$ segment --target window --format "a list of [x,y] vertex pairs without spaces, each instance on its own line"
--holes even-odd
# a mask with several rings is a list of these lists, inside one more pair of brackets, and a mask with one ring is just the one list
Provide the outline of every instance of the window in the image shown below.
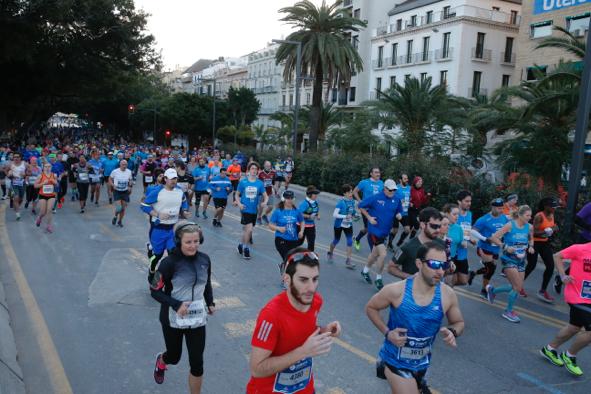
[[413,44],[413,40],[408,40],[407,43],[407,51],[406,60],[406,64],[408,64],[412,63],[412,56]]
[[353,17],[357,19],[360,19],[361,17],[361,10],[360,8],[353,10]]
[[397,43],[393,43],[391,46],[391,65],[396,65],[397,63],[397,59],[398,45]]
[[396,31],[398,31],[402,30],[402,19],[398,19],[396,22]]
[[412,15],[410,19],[410,22],[408,27],[413,27],[417,26],[417,15]]
[[422,61],[428,61],[429,59],[429,53],[430,37],[423,37],[423,46],[422,57]]
[[588,12],[584,14],[576,16],[568,17],[566,18],[566,22],[567,30],[572,33],[576,32],[575,36],[580,37],[584,36],[584,32],[589,29],[589,21],[591,13]]
[[384,47],[383,46],[379,46],[378,49],[378,54],[377,67],[379,68],[383,67],[383,51]]
[[433,21],[433,11],[427,11],[426,16],[426,24],[432,23]]
[[332,103],[336,103],[337,101],[338,90],[335,88],[333,88],[331,94],[331,101]]
[[440,85],[445,86],[447,85],[448,74],[448,70],[443,70],[441,71],[440,72]]
[[404,78],[404,82],[406,85],[406,81],[410,78],[411,78],[411,74],[405,74]]
[[282,106],[285,107],[286,105],[286,96],[284,95],[282,95]]
[[527,81],[533,81],[537,80],[538,75],[545,76],[547,71],[547,66],[531,66],[533,67],[528,67],[526,73],[526,77]]
[[544,37],[552,35],[552,21],[545,21],[540,23],[532,24],[530,27],[530,37],[535,39],[536,38]]
[[424,82],[427,78],[427,74],[428,73],[424,72],[420,74],[420,78],[421,82]]
[[510,75],[502,75],[502,87],[508,87],[510,83]]
[[289,96],[289,107],[291,108],[293,105],[293,101],[294,97],[291,93]]
[[500,11],[500,7],[494,6],[493,5],[492,10],[498,12]]
[[376,78],[376,89],[379,91],[383,90],[382,89],[382,79],[383,78],[380,77]]
[[447,32],[443,34],[442,53],[442,58],[448,58],[450,55],[450,42],[451,32]]
[[390,76],[390,88],[391,88],[395,87],[396,83],[396,76]]
[[474,57],[480,59],[484,58],[484,47],[485,33],[479,32],[477,34],[477,38],[475,52]]
[[507,37],[506,40],[505,50],[503,60],[504,63],[513,63],[513,50],[514,38],[512,37]]
[[472,90],[472,97],[476,97],[480,93],[480,89],[482,74],[482,72],[478,71],[474,71],[473,77]]
[[350,87],[349,100],[350,102],[354,102],[356,99],[356,87]]
[[359,36],[353,36],[352,39],[352,44],[355,49],[359,49]]
[[310,93],[306,93],[306,105],[310,105],[311,101],[311,95]]
[[445,6],[443,9],[443,19],[447,19],[452,17],[455,16],[455,13],[452,14],[451,11],[451,7],[449,6]]
[[511,10],[510,13],[510,23],[513,24],[517,24],[518,22],[518,11],[514,10]]

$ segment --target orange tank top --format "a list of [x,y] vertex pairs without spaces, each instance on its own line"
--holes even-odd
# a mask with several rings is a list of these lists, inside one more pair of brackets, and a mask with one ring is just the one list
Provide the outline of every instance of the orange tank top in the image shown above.
[[[551,228],[555,226],[554,218],[553,217],[550,221],[543,212],[540,212],[536,214],[536,217],[541,215],[542,220],[539,226],[534,229],[534,233],[537,232],[543,232],[545,228],[550,227],[552,227]],[[537,242],[546,242],[550,239],[546,238],[534,237],[534,241]]]
[[55,184],[48,182],[52,179],[56,180],[55,179],[55,175],[53,173],[49,176],[48,176],[44,173],[41,174],[40,182],[41,186],[39,190],[39,195],[46,197],[52,197],[56,195],[55,188]]

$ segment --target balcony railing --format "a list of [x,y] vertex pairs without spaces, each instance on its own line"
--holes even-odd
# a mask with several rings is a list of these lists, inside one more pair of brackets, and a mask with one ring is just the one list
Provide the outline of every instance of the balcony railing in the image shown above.
[[388,63],[389,65],[389,58],[385,58],[387,59],[376,59],[372,61],[372,66],[374,70],[380,69],[384,68]]
[[451,60],[453,57],[453,53],[454,47],[449,47],[451,48],[447,48],[437,49],[435,52],[435,60],[438,61],[444,61]]
[[490,62],[492,58],[492,52],[490,49],[486,49],[479,47],[474,47],[476,48],[472,48],[472,60],[475,61],[486,62]]
[[353,5],[353,0],[344,0],[343,5],[343,7],[349,7]]
[[292,110],[293,106],[291,105],[282,105],[281,107],[280,105],[278,110],[282,112],[288,112]]
[[516,55],[515,53],[511,53],[501,52],[501,63],[502,65],[515,66],[516,60]]
[[472,87],[468,89],[468,97],[474,97],[483,96],[487,96],[488,94],[488,90],[486,89],[480,88],[476,88]]

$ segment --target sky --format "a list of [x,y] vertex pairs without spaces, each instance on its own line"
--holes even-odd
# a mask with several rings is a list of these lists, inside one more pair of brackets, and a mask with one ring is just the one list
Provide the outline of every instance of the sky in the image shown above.
[[[137,8],[142,9],[151,15],[148,21],[148,30],[156,39],[156,49],[161,50],[165,69],[173,69],[177,66],[188,67],[201,58],[212,59],[220,57],[238,57],[263,48],[274,38],[286,38],[291,28],[278,20],[282,16],[277,12],[280,8],[293,5],[296,0],[134,0]],[[317,5],[320,1],[313,0]]]

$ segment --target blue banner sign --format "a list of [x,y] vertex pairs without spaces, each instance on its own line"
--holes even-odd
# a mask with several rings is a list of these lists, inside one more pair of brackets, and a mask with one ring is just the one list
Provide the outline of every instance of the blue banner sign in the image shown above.
[[539,14],[552,11],[556,11],[568,7],[581,5],[587,3],[591,3],[591,0],[534,0],[534,14]]

